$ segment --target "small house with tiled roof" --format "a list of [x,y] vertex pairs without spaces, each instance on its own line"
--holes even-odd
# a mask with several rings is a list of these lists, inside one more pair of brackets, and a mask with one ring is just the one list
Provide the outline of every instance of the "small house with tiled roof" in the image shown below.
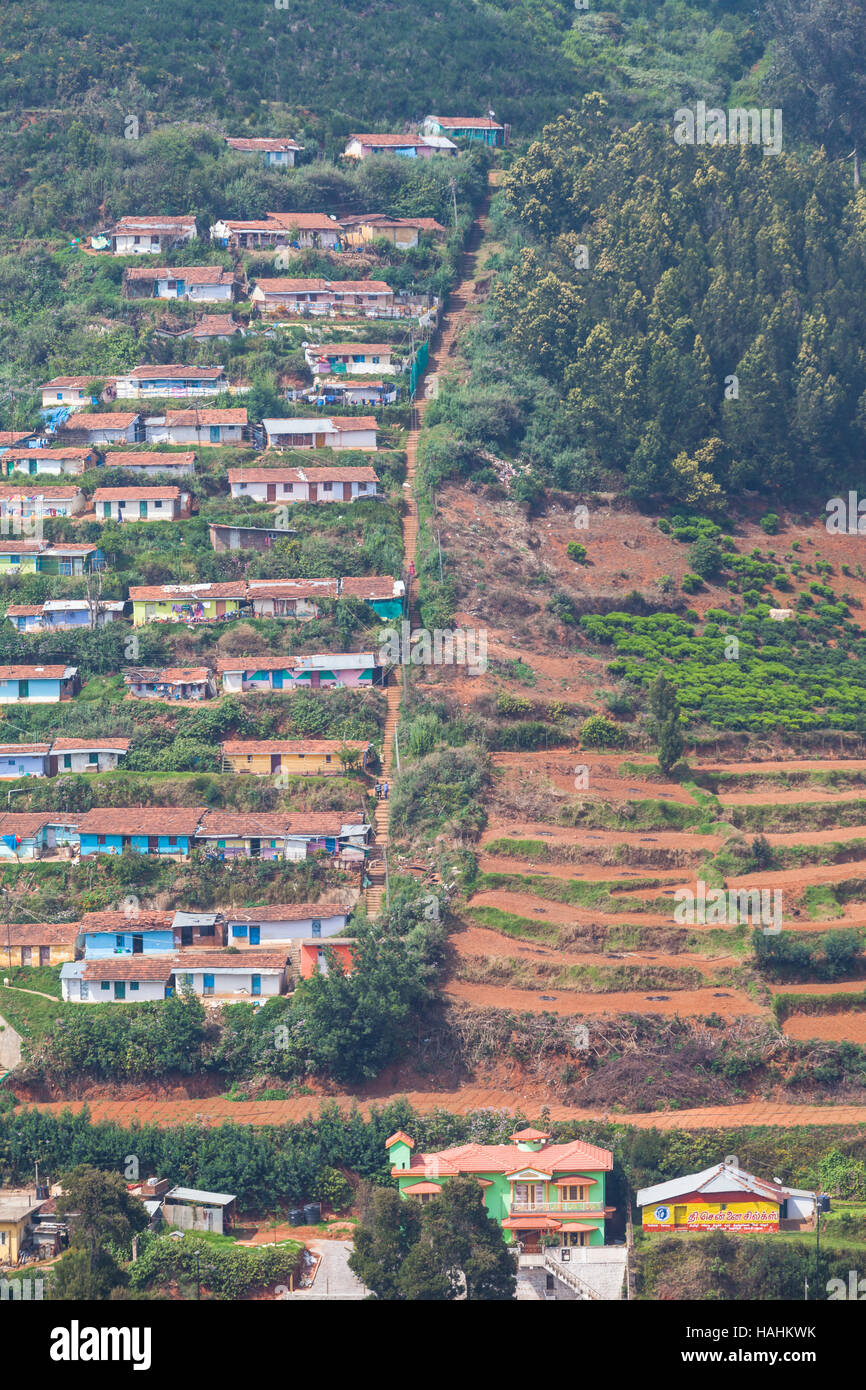
[[522,1251],[531,1253],[550,1243],[561,1247],[605,1245],[605,1221],[615,1209],[606,1204],[605,1181],[614,1161],[611,1152],[579,1140],[554,1144],[548,1132],[525,1127],[511,1135],[509,1144],[489,1145],[469,1143],[433,1153],[414,1154],[414,1140],[399,1130],[386,1141],[393,1174],[402,1197],[424,1203],[436,1196],[450,1177],[472,1177],[480,1184],[487,1213],[498,1222],[508,1243],[517,1243]]

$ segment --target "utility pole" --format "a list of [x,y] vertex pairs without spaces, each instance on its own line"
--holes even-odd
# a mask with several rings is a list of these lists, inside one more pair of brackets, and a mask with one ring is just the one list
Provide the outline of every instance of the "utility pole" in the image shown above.
[[454,227],[456,231],[458,219],[456,196],[456,182],[453,177],[450,181],[452,196],[453,213]]
[[439,563],[440,579],[440,583],[444,582],[443,575],[443,566],[441,546],[441,534],[439,529],[437,527],[437,539]]
[[3,912],[6,924],[8,967],[11,973],[12,968],[11,945],[11,930],[9,904],[9,890],[5,885],[2,889],[3,907]]

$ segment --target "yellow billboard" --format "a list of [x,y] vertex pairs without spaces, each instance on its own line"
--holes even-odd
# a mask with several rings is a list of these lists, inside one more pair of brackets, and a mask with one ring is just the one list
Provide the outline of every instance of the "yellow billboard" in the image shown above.
[[779,1205],[765,1199],[747,1198],[739,1201],[713,1202],[687,1200],[683,1202],[659,1203],[643,1208],[642,1225],[644,1230],[666,1232],[723,1230],[727,1232],[744,1233],[773,1231],[779,1229]]

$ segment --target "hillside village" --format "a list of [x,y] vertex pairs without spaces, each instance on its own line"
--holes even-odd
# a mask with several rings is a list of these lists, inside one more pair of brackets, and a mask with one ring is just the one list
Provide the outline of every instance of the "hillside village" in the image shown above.
[[[866,1236],[866,657],[859,493],[864,424],[863,193],[848,154],[796,104],[798,53],[725,0],[690,5],[567,15],[562,6],[487,15],[492,76],[467,103],[454,73],[376,111],[373,76],[335,98],[329,73],[292,99],[207,93],[183,58],[161,74],[121,49],[110,80],[85,79],[94,106],[128,103],[88,133],[79,96],[57,92],[0,127],[13,192],[0,223],[0,1147],[0,1300],[587,1301],[625,1305],[845,1298]],[[685,72],[717,104],[786,103],[784,147],[673,142],[669,128]],[[40,140],[77,157],[68,207],[39,192]],[[479,21],[446,8],[474,51]],[[115,21],[106,11],[94,40],[103,58]],[[274,17],[234,43],[248,57]],[[150,4],[135,41],[153,53]]]

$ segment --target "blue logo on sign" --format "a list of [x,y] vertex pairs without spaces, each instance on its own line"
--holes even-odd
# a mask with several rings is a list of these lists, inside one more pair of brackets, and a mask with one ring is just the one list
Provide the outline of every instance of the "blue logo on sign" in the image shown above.
[[669,1209],[665,1206],[660,1206],[655,1209],[655,1218],[661,1222],[667,1221],[669,1217]]

